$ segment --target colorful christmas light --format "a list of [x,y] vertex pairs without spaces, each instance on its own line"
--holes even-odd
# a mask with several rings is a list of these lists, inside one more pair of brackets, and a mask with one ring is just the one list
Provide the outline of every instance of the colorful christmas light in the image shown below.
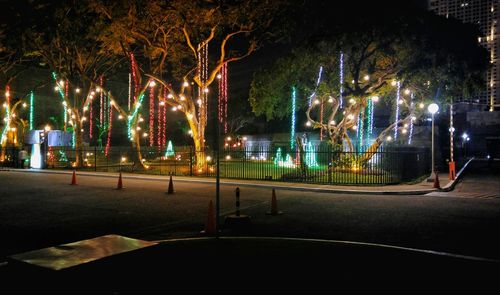
[[410,117],[411,115],[410,122],[410,127],[408,139],[408,144],[410,145],[412,141],[413,129],[413,121],[412,116],[413,118],[414,100],[414,95],[415,94],[411,93],[410,100]]
[[227,115],[228,105],[227,107],[228,101],[228,90],[227,67],[228,67],[227,63],[224,63],[220,71],[219,78],[219,87],[218,106],[219,104],[218,117],[219,121],[224,127],[224,133],[227,134]]
[[154,120],[155,110],[154,91],[154,87],[150,87],[149,92],[149,144],[151,148],[154,144]]
[[32,90],[30,93],[30,101],[29,118],[29,129],[30,131],[33,130],[34,120],[34,93]]
[[340,52],[340,63],[339,68],[340,66],[339,73],[340,88],[339,93],[339,100],[340,108],[344,107],[343,106],[343,94],[344,88],[343,90],[344,76],[344,56],[343,52]]
[[290,143],[291,149],[294,149],[295,144],[295,140],[296,120],[296,88],[294,87],[292,87],[292,108],[291,127],[291,132]]
[[397,81],[397,87],[396,106],[395,120],[394,135],[394,140],[398,139],[397,138],[398,130],[398,125],[397,123],[399,119],[399,102],[401,98],[400,95],[400,89],[401,85],[400,81]]
[[305,149],[306,156],[305,157],[305,161],[308,167],[318,167],[319,165],[316,158],[315,148],[312,145],[310,141],[309,141],[306,146]]
[[165,155],[166,159],[167,158],[171,156],[175,156],[175,154],[172,142],[169,139]]

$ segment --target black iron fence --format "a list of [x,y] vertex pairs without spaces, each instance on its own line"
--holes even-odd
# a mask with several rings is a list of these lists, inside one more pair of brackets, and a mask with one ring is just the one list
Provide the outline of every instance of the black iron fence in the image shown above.
[[[221,150],[219,156],[220,177],[224,178],[258,180],[266,180],[323,184],[352,185],[373,185],[406,183],[418,181],[430,173],[430,152],[429,148],[405,147],[381,147],[375,152],[352,152],[336,151],[329,148],[307,149],[301,153],[284,145],[275,145],[265,148],[246,150],[242,148]],[[130,147],[112,147],[107,151],[97,147],[84,147],[80,153],[81,165],[76,165],[77,153],[75,149],[64,147],[52,147],[48,151],[44,160],[44,169],[74,169],[86,171],[117,172],[127,172],[151,174],[215,177],[216,172],[217,154],[213,151],[195,151],[189,147],[177,147],[175,152],[168,153],[163,149],[142,147],[139,155],[138,151]],[[16,149],[4,149],[1,166],[20,167]]]

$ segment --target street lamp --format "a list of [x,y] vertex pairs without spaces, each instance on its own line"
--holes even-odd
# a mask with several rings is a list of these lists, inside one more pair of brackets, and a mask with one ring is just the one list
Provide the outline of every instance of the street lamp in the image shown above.
[[435,167],[434,148],[434,115],[438,112],[439,108],[439,107],[437,104],[433,103],[427,107],[429,113],[431,113],[432,119],[432,125],[431,134],[432,138],[431,143],[431,156],[432,160],[431,169],[431,180],[432,178],[432,171],[436,172],[435,171]]

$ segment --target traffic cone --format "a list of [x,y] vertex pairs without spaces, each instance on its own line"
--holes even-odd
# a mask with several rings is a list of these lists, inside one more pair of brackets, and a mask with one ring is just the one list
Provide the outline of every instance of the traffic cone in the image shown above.
[[215,216],[213,201],[211,200],[210,200],[208,208],[208,212],[205,225],[205,228],[201,233],[205,235],[215,235],[216,231]]
[[440,187],[438,175],[437,171],[433,172],[435,173],[435,176],[433,188],[440,189]]
[[277,205],[277,201],[276,196],[275,189],[272,189],[271,209],[272,210],[266,213],[269,215],[280,215],[284,213],[282,211],[278,211]]
[[123,188],[122,179],[122,174],[120,171],[119,176],[117,187],[117,188],[115,189],[120,190]]
[[173,186],[172,175],[170,175],[170,177],[168,189],[167,194],[173,194],[174,192]]
[[77,185],[76,180],[76,171],[74,170],[73,169],[72,180],[70,185]]

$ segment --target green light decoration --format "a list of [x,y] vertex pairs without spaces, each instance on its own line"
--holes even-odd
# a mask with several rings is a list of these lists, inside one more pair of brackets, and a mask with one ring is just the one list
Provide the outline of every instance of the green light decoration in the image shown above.
[[34,93],[35,92],[31,91],[30,96],[30,101],[29,118],[29,129],[30,131],[33,130],[34,120]]
[[166,159],[167,158],[171,156],[175,156],[175,154],[172,142],[169,139],[165,155]]
[[358,118],[357,135],[357,149],[358,153],[361,152],[362,152],[364,145],[363,141],[364,137],[364,122],[365,118],[364,114],[364,110],[362,111],[361,111]]
[[137,102],[135,103],[134,108],[132,115],[129,115],[127,121],[127,131],[128,137],[131,141],[133,139],[132,130],[132,125],[134,121],[134,119],[137,115],[140,107],[142,103],[144,97],[144,93],[142,93],[139,98]]
[[296,91],[295,87],[292,87],[292,109],[291,126],[291,130],[290,145],[291,149],[294,149],[295,141],[295,135],[296,115]]
[[311,143],[312,142],[308,142],[305,149],[306,157],[305,155],[305,160],[308,167],[319,167],[319,165],[317,161],[316,156],[315,150]]
[[291,156],[289,155],[291,154],[287,154],[286,157],[285,161],[281,163],[282,164],[278,166],[290,168],[295,168],[296,166],[296,165]]
[[274,160],[274,164],[279,166],[279,163],[282,162],[283,162],[282,152],[281,148],[278,148],[276,152],[275,158]]
[[68,160],[67,156],[65,152],[61,150],[59,150],[59,161],[62,162],[67,162]]
[[296,166],[290,154],[287,154],[285,159],[283,159],[282,152],[281,148],[278,148],[276,152],[276,155],[274,160],[274,164],[277,166],[282,167],[295,168]]

